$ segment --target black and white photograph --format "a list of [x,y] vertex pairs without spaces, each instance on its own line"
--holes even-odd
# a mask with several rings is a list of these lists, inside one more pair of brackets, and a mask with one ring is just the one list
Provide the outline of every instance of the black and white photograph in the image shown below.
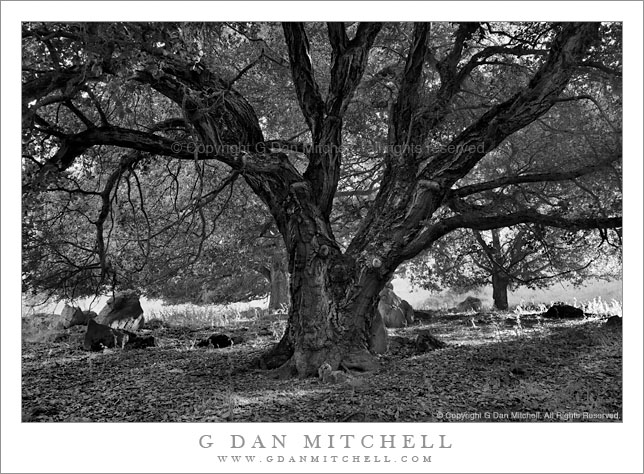
[[[582,1],[571,15],[552,15],[558,2],[541,3],[550,14],[510,15],[484,9],[461,20],[468,2],[452,2],[434,19],[430,2],[412,2],[398,21],[394,2],[359,2],[343,15],[341,2],[327,2],[334,14],[313,15],[295,1],[263,16],[241,1],[223,15],[213,2],[153,3],[130,18],[122,18],[130,2],[114,2],[104,15],[64,11],[42,16],[27,2],[11,17],[11,45],[3,19],[2,204],[3,386],[8,339],[12,339],[13,393],[12,419],[37,451],[36,433],[68,433],[52,465],[12,463],[7,472],[326,472],[553,472],[641,472],[642,402],[642,183],[641,18],[629,25],[623,14],[643,11],[641,2],[623,2],[617,15],[606,4],[587,20]],[[494,463],[507,446],[530,457],[553,448],[554,459]],[[479,464],[459,465],[473,434],[489,447]],[[624,55],[634,39],[624,31],[639,28],[639,58]],[[81,466],[62,459],[87,448],[95,454]],[[151,448],[135,456],[130,432]],[[561,465],[556,457],[582,456],[581,464]],[[638,97],[625,86],[629,70],[639,87]],[[634,457],[596,452],[590,442]],[[180,456],[192,457],[191,463],[177,468]]]

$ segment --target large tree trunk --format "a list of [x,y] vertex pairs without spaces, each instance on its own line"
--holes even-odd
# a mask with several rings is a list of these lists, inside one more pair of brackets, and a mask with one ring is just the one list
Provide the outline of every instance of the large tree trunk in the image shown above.
[[494,305],[496,309],[503,310],[508,310],[508,288],[510,279],[505,273],[499,272],[494,272],[492,276],[493,291],[493,295]]
[[342,255],[338,255],[332,259],[315,257],[308,267],[295,269],[291,275],[291,304],[287,330],[279,344],[263,360],[265,368],[281,368],[284,376],[297,375],[303,377],[316,375],[319,367],[327,361],[334,369],[343,368],[361,371],[374,370],[378,365],[374,355],[370,351],[371,330],[376,310],[379,292],[384,283],[366,275],[358,285],[350,281],[356,265]]
[[270,277],[270,290],[269,311],[273,312],[275,311],[282,310],[289,307],[290,300],[289,295],[289,277],[284,256],[281,251],[275,251],[271,258]]
[[[376,357],[369,352],[372,325],[376,311],[379,293],[390,275],[380,275],[379,268],[375,268],[367,262],[358,261],[350,254],[343,254],[335,240],[328,219],[310,198],[311,190],[308,186],[295,186],[290,189],[293,193],[288,210],[289,218],[285,238],[289,252],[290,294],[291,303],[287,329],[281,341],[262,361],[264,368],[281,368],[280,373],[286,376],[296,374],[302,377],[316,375],[319,367],[327,361],[333,369],[344,368],[366,371],[377,367]],[[296,200],[298,207],[292,206]]]

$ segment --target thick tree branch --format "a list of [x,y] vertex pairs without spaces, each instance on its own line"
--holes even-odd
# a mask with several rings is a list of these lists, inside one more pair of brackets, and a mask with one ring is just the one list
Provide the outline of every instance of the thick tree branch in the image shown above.
[[334,54],[339,55],[343,53],[349,41],[346,31],[345,26],[343,22],[328,22],[327,25],[328,34],[330,43]]
[[93,146],[100,145],[109,145],[141,151],[156,155],[163,155],[175,158],[192,160],[197,159],[217,159],[227,164],[233,165],[239,160],[233,156],[216,155],[202,152],[198,149],[194,151],[188,150],[187,144],[183,143],[161,136],[125,128],[108,126],[109,127],[97,127],[72,135],[67,136],[63,141],[58,151],[46,164],[50,170],[54,167],[59,170],[63,170],[69,168],[77,157]]
[[459,91],[468,74],[479,64],[472,63],[472,61],[459,72],[458,65],[462,57],[465,44],[479,27],[478,23],[459,23],[452,49],[441,61],[434,63],[440,78],[440,86],[433,101],[425,106],[419,109],[412,124],[413,130],[410,134],[416,138],[415,143],[421,143],[431,129],[437,126],[450,112],[450,104],[453,98]]
[[459,24],[455,37],[455,41],[453,46],[449,53],[442,60],[437,63],[436,67],[439,73],[441,80],[441,84],[451,88],[458,87],[459,83],[457,70],[459,62],[462,56],[465,42],[470,39],[479,27],[478,23],[463,22]]
[[285,38],[288,49],[292,76],[298,101],[307,123],[312,134],[314,143],[318,141],[324,115],[324,102],[315,79],[310,53],[310,46],[303,23],[288,22],[283,24]]
[[598,23],[571,23],[565,25],[555,39],[547,59],[539,69],[526,88],[508,100],[492,108],[473,124],[456,137],[449,145],[448,150],[432,158],[420,174],[423,178],[441,181],[446,188],[469,172],[487,153],[497,147],[506,137],[523,128],[547,112],[556,102],[572,75],[574,63],[582,57],[587,49],[596,39]]
[[181,107],[186,119],[194,128],[204,145],[215,146],[227,145],[254,146],[264,141],[263,134],[254,110],[247,100],[222,79],[207,69],[195,68],[180,58],[168,55],[166,51],[153,48],[146,48],[147,52],[159,58],[159,64],[162,74],[153,74],[145,70],[138,71],[132,78],[149,85]]
[[382,25],[378,23],[361,23],[353,40],[349,41],[342,23],[328,23],[329,37],[332,46],[331,73],[331,79],[325,108],[327,116],[342,118],[364,73],[367,63],[369,52]]
[[622,71],[613,68],[605,65],[601,63],[593,61],[584,61],[576,64],[579,68],[586,69],[595,69],[615,78],[622,78]]
[[446,200],[453,198],[459,198],[505,186],[541,182],[554,182],[572,180],[576,178],[597,172],[605,168],[611,163],[621,160],[621,152],[619,154],[609,159],[602,162],[590,165],[574,170],[562,172],[554,172],[536,173],[514,176],[508,176],[485,182],[450,190],[446,196]]
[[455,230],[463,228],[478,230],[488,230],[505,227],[509,227],[524,223],[531,223],[571,230],[592,229],[616,229],[622,227],[622,217],[591,217],[569,218],[559,216],[543,214],[533,210],[523,210],[515,212],[500,214],[495,214],[481,210],[464,213],[445,219],[435,223],[431,222],[426,222],[424,227],[402,251],[400,258],[406,260],[414,257],[424,250],[430,247],[432,243]]
[[[359,25],[355,38],[349,41],[343,23],[332,23],[328,25],[329,38],[332,46],[331,75],[327,99],[321,108],[322,116],[316,116],[316,134],[311,128],[314,148],[308,155],[309,163],[304,176],[310,183],[316,203],[327,218],[330,214],[340,174],[341,156],[340,151],[343,117],[354,93],[361,80],[366,68],[370,49],[381,28],[381,24],[363,23]],[[317,114],[319,106],[315,92],[311,98]],[[303,81],[303,90],[309,82]],[[311,69],[309,81],[313,80]]]
[[571,230],[591,229],[622,228],[622,217],[604,217],[600,218],[594,217],[569,218],[544,214],[531,210],[521,210],[523,211],[499,215],[492,215],[482,212],[472,212],[445,219],[439,226],[442,228],[441,232],[448,232],[460,228],[466,228],[478,230],[489,230],[497,228],[506,227],[524,223],[531,223]]
[[22,86],[22,99],[23,105],[27,105],[28,103],[41,98],[56,90],[65,89],[73,87],[77,87],[88,79],[86,69],[79,66],[75,66],[60,70],[55,70],[45,73],[41,73],[23,83]]
[[409,145],[413,143],[418,143],[418,137],[412,137],[411,129],[414,113],[419,104],[418,91],[422,81],[422,72],[427,50],[427,39],[430,29],[430,23],[415,23],[412,44],[406,60],[405,69],[401,82],[397,99],[393,107],[391,123],[389,134],[389,143],[399,145]]

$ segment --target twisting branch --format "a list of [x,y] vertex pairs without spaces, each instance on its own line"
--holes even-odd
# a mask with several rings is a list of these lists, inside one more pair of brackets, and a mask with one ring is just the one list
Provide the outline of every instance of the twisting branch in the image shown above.
[[226,23],[226,26],[242,36],[252,43],[256,43],[260,45],[262,53],[267,59],[279,66],[285,68],[289,68],[289,62],[285,59],[282,56],[272,49],[264,39],[251,36],[246,32],[230,23]]
[[[469,40],[479,27],[478,23],[465,22],[460,23],[455,35],[454,45],[450,51],[442,60],[437,63],[436,68],[440,76],[442,85],[449,89],[453,89],[458,87],[464,76],[458,74],[458,64],[462,56],[466,41]],[[450,90],[450,94],[455,91]]]
[[88,95],[92,101],[98,113],[101,120],[101,124],[104,126],[109,126],[109,122],[105,113],[98,99],[90,87],[86,87],[84,90]]
[[73,103],[71,99],[68,99],[64,101],[65,106],[77,116],[83,123],[88,129],[95,127],[95,124],[84,115]]
[[341,160],[340,147],[342,139],[343,117],[366,68],[370,49],[381,27],[379,23],[362,23],[358,26],[355,37],[349,41],[343,23],[332,23],[328,25],[329,37],[332,46],[331,71],[328,96],[322,110],[326,113],[322,120],[320,134],[312,134],[314,150],[308,154],[309,162],[304,176],[310,182],[316,202],[326,217],[330,216],[333,201],[339,180]]
[[292,76],[299,104],[313,137],[314,143],[318,141],[324,115],[324,102],[315,78],[310,53],[310,46],[303,23],[290,22],[282,24],[288,49]]
[[532,210],[522,210],[517,212],[497,215],[483,212],[471,212],[445,219],[439,224],[433,224],[448,232],[458,228],[466,228],[478,230],[488,230],[496,228],[507,227],[523,223],[531,223],[572,230],[618,228],[622,227],[622,217],[592,217],[568,218],[560,216],[542,214]]
[[400,85],[398,97],[393,107],[391,123],[389,134],[389,143],[399,145],[408,145],[418,143],[420,138],[417,134],[418,128],[412,131],[414,113],[419,104],[418,91],[421,84],[423,66],[427,52],[427,39],[430,29],[430,23],[415,23],[412,44],[406,60],[404,73]]
[[618,229],[622,227],[622,217],[582,217],[576,218],[542,214],[533,210],[522,210],[498,214],[496,209],[490,210],[480,208],[475,211],[467,212],[435,222],[422,222],[425,226],[403,250],[402,255],[404,259],[413,258],[430,245],[442,237],[457,229],[465,228],[476,230],[489,230],[497,228],[508,227],[526,223],[531,223],[571,230],[594,229]]
[[230,88],[239,80],[251,69],[257,65],[265,57],[263,50],[258,57],[243,68],[239,72],[235,77],[229,80],[225,81],[227,87]]
[[434,60],[432,51],[428,51],[426,55],[434,63],[440,78],[440,86],[433,101],[418,110],[414,118],[414,122],[410,125],[413,129],[412,135],[418,143],[435,127],[443,121],[450,111],[450,104],[454,96],[459,92],[462,85],[467,76],[478,64],[470,61],[459,74],[458,65],[462,57],[466,42],[479,27],[478,23],[471,23],[467,22],[459,24],[454,44],[446,56],[440,61]]
[[112,145],[150,153],[156,155],[162,155],[184,160],[205,159],[216,159],[234,166],[239,160],[234,154],[227,155],[208,153],[204,150],[189,151],[185,143],[179,143],[172,139],[149,133],[118,127],[106,126],[108,127],[96,127],[73,135],[69,135],[64,138],[58,151],[46,164],[47,171],[54,169],[63,170],[69,168],[77,157],[93,146],[98,145]]
[[439,180],[449,186],[469,172],[487,153],[495,148],[509,135],[531,123],[544,114],[554,105],[567,84],[572,74],[574,61],[584,54],[588,46],[596,40],[598,24],[592,23],[572,23],[565,25],[555,39],[547,59],[539,69],[526,88],[504,102],[492,108],[453,140],[448,147],[459,152],[444,152],[433,158],[420,174],[423,178]]
[[382,26],[382,24],[364,22],[359,24],[354,38],[349,41],[343,23],[328,23],[327,28],[332,49],[331,68],[331,78],[329,86],[329,91],[325,105],[327,116],[341,118],[344,114],[363,75],[367,64],[368,54]]
[[493,46],[489,46],[475,54],[472,57],[465,66],[463,66],[456,76],[455,85],[460,86],[467,77],[480,65],[490,63],[486,60],[497,55],[509,55],[517,57],[526,56],[545,56],[548,54],[548,50],[523,47]]
[[612,68],[601,63],[593,61],[582,61],[575,64],[580,68],[595,69],[615,78],[622,78],[622,73],[620,70]]
[[472,185],[465,186],[449,191],[446,196],[446,201],[455,198],[459,198],[505,186],[532,183],[566,181],[597,172],[607,167],[611,163],[621,160],[621,151],[620,153],[602,162],[586,166],[575,170],[560,172],[554,172],[536,173],[513,176],[508,176],[485,182]]

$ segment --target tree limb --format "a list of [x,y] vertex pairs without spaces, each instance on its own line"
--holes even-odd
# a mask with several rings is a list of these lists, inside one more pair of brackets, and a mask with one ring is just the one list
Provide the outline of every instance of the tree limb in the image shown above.
[[459,198],[505,186],[529,183],[544,182],[553,182],[570,180],[594,173],[604,168],[614,161],[622,160],[621,152],[615,156],[596,164],[589,165],[575,170],[559,172],[534,173],[515,176],[508,176],[485,182],[461,187],[456,189],[450,190],[446,196],[446,200],[453,198]]
[[[309,86],[309,91],[312,95],[308,98],[303,93],[301,102],[309,102],[302,111],[314,109],[314,115],[310,116],[311,123],[315,123],[315,129],[311,128],[314,149],[308,154],[309,162],[304,177],[310,182],[313,197],[327,219],[330,214],[340,175],[341,156],[340,151],[343,117],[353,95],[363,76],[367,63],[369,51],[381,27],[379,23],[361,23],[353,40],[349,41],[342,23],[332,23],[328,25],[330,39],[332,46],[331,75],[327,99],[325,104],[318,104],[319,91],[315,92]],[[303,73],[308,80],[302,81],[303,92],[309,82],[314,81],[311,70],[305,67]],[[301,54],[302,44],[299,48],[289,48]],[[306,67],[308,56],[304,59]],[[294,81],[297,74],[294,70]],[[303,30],[297,34],[303,34]]]
[[315,79],[310,54],[310,46],[303,23],[285,22],[283,26],[284,34],[289,54],[292,77],[298,101],[315,142],[319,136],[324,116],[324,102]]
[[344,114],[363,75],[367,64],[368,54],[382,25],[378,23],[360,23],[355,36],[353,40],[349,41],[345,31],[343,23],[328,23],[329,38],[332,46],[331,73],[331,80],[329,86],[329,91],[325,106],[327,116],[337,117],[341,118]]
[[412,42],[406,61],[405,68],[401,82],[397,99],[393,107],[391,123],[389,134],[389,143],[399,145],[407,145],[418,143],[419,137],[412,133],[411,129],[414,113],[419,104],[418,91],[421,84],[423,66],[427,52],[427,39],[430,29],[430,23],[421,22],[414,24],[414,30]]
[[622,227],[622,217],[593,217],[567,218],[559,216],[547,215],[531,210],[523,210],[517,212],[499,215],[492,215],[481,212],[472,212],[445,219],[442,223],[438,225],[442,228],[441,233],[445,230],[450,229],[444,233],[460,228],[466,228],[478,230],[487,230],[504,227],[508,227],[523,223],[531,223],[572,230],[592,229],[618,228]]
[[453,140],[444,152],[430,160],[419,175],[426,179],[433,179],[442,181],[446,187],[467,174],[487,153],[497,147],[506,137],[528,125],[545,113],[555,104],[571,77],[574,63],[582,57],[590,44],[596,40],[598,23],[570,23],[565,25],[555,39],[547,59],[536,73],[526,88],[504,102],[492,108]]

